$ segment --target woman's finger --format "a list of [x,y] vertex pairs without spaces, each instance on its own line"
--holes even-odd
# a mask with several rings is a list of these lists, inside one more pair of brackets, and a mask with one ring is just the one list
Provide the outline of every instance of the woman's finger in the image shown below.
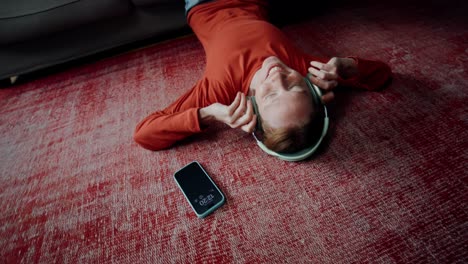
[[337,62],[336,58],[332,58],[326,63],[325,63],[317,61],[311,61],[310,64],[311,65],[316,68],[321,70],[330,71],[336,71],[337,69]]
[[310,65],[311,64],[314,67],[320,70],[322,70],[330,72],[336,72],[337,70],[336,60],[335,58],[331,58],[327,63],[323,63],[316,61],[311,61]]
[[334,80],[338,79],[338,74],[337,76],[336,72],[327,72],[323,70],[319,70],[312,67],[311,67],[308,69],[309,73],[310,73],[315,76],[324,80]]
[[317,61],[311,61],[310,64],[314,67],[320,70],[324,67],[325,64]]
[[254,115],[253,111],[253,107],[251,101],[247,101],[246,106],[246,111],[233,122],[233,126],[236,128],[243,126],[249,123],[253,117]]
[[234,100],[228,107],[228,113],[230,116],[233,115],[233,114],[238,107],[240,103],[241,99],[241,94],[243,93],[238,92],[236,95],[235,99]]
[[325,94],[322,97],[322,102],[325,104],[329,103],[334,100],[334,94],[333,92],[329,92]]
[[331,90],[335,88],[338,84],[339,83],[335,80],[330,80],[332,81],[326,80],[324,80],[320,78],[314,77],[316,76],[311,76],[310,79],[312,82],[312,83],[316,85],[320,88],[324,90]]
[[236,123],[236,122],[245,112],[247,107],[246,104],[246,98],[245,94],[241,93],[240,96],[240,101],[237,107],[234,112],[231,116],[231,123]]
[[252,133],[254,130],[256,126],[257,120],[257,116],[255,115],[253,115],[252,118],[249,123],[246,124],[241,127],[242,130],[248,133]]

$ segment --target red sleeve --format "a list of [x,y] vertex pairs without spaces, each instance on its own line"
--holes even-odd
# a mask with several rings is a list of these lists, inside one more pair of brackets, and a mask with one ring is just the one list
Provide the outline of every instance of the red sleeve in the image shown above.
[[392,73],[390,68],[385,62],[368,60],[355,57],[348,57],[355,59],[358,66],[358,70],[359,74],[355,77],[347,79],[340,79],[338,83],[342,86],[361,89],[370,90],[376,90],[383,89],[389,82],[392,78]]
[[160,150],[169,148],[179,141],[202,131],[198,112],[200,108],[219,102],[224,104],[229,103],[234,98],[231,96],[237,92],[230,93],[230,90],[219,83],[202,78],[192,89],[182,96],[169,106],[163,110],[152,113],[138,124],[135,130],[134,139],[138,144],[147,149],[152,150]]
[[[354,88],[368,90],[376,90],[383,89],[389,82],[392,78],[392,74],[391,70],[389,66],[383,62],[379,61],[373,61],[351,56],[347,58],[352,58],[357,62],[358,70],[359,74],[355,77],[347,79],[339,79],[339,86]],[[307,70],[310,65],[310,61],[318,61],[323,63],[327,63],[330,58],[320,57],[315,57],[307,54],[304,56],[306,59],[305,65],[307,65]]]

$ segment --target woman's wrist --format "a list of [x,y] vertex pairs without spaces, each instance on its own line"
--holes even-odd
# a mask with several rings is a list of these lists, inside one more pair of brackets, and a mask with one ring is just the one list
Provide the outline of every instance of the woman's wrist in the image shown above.
[[340,77],[344,79],[349,79],[354,77],[358,75],[358,64],[356,60],[356,59],[348,57],[346,58],[340,58],[341,60],[341,68],[339,71]]
[[200,123],[205,126],[207,125],[214,120],[214,116],[211,110],[211,105],[209,106],[205,106],[207,107],[200,108],[198,112],[200,120]]

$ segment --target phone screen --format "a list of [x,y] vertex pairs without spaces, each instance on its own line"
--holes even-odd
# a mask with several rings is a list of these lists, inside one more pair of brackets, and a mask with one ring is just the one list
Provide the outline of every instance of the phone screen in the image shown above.
[[174,174],[174,178],[195,212],[199,217],[203,217],[210,213],[223,204],[225,199],[222,193],[214,183],[198,162],[192,162]]

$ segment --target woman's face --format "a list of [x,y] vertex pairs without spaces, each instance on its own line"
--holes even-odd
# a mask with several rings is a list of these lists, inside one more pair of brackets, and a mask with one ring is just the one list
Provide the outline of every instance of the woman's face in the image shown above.
[[286,65],[276,57],[269,57],[263,61],[261,69],[257,71],[252,82],[259,113],[263,120],[272,128],[280,128],[291,127],[306,123],[310,117],[313,109],[310,90],[304,80],[302,75]]

